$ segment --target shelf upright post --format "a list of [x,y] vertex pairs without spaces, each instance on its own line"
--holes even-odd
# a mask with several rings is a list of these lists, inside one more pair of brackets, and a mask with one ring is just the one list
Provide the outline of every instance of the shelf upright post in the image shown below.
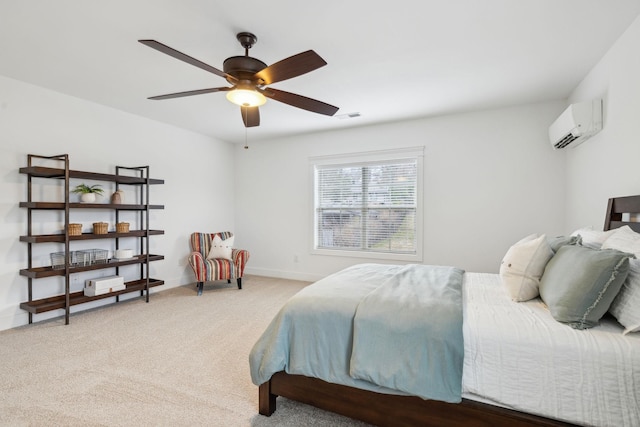
[[140,237],[140,243],[141,249],[145,257],[145,263],[140,264],[140,278],[145,280],[144,291],[140,291],[145,293],[145,301],[149,303],[150,281],[150,277],[149,266],[150,262],[149,241],[150,230],[149,227],[149,220],[150,170],[149,166],[140,166],[135,168],[139,173],[140,178],[144,180],[143,190],[139,193],[140,199],[140,204],[145,206],[144,211],[139,211],[139,221],[141,225],[144,224],[141,228],[145,231],[144,235]]
[[[120,170],[124,169],[133,171],[137,173],[137,178],[141,178],[144,182],[143,187],[140,191],[138,196],[139,200],[139,205],[144,206],[144,211],[139,211],[138,221],[140,225],[140,229],[145,232],[141,235],[139,243],[141,251],[145,257],[145,262],[140,264],[140,279],[145,279],[145,287],[139,291],[141,296],[145,295],[146,302],[149,302],[150,279],[149,266],[150,262],[149,243],[150,234],[149,223],[149,209],[150,211],[149,196],[150,192],[149,190],[151,181],[150,176],[150,170],[149,166],[130,167],[116,166],[116,175],[120,176]],[[119,219],[118,212],[116,208],[116,223]],[[118,239],[116,239],[116,248],[118,248]],[[118,188],[118,180],[116,180],[116,188]]]
[[[27,236],[33,236],[32,223],[32,210],[27,208],[28,215]],[[33,278],[29,277],[28,280],[28,300],[30,304],[33,300]],[[28,203],[32,203],[32,177],[29,173],[28,178],[28,190],[27,199]],[[32,260],[32,243],[28,241],[28,269],[31,269],[33,267]],[[30,168],[33,166],[32,161],[33,155],[28,154],[28,167]],[[33,319],[33,315],[30,311],[28,314],[28,323],[32,325]]]
[[[140,226],[141,230],[145,230],[146,226],[144,222],[145,218],[143,211],[138,211],[138,219]],[[144,187],[140,189],[139,196],[139,204],[144,206],[145,202],[145,195],[146,193]],[[142,254],[146,254],[144,236],[140,236],[139,243]],[[145,283],[145,285],[141,291],[141,296],[145,295],[145,301],[148,302],[149,300],[148,287]],[[139,269],[140,280],[145,278],[145,265],[140,263]],[[145,178],[143,167],[137,167],[138,176],[143,179]],[[148,256],[146,260],[148,263]],[[147,270],[148,272],[148,265]]]
[[146,292],[146,302],[149,302],[150,276],[150,249],[149,245],[150,233],[149,225],[150,213],[149,205],[150,185],[150,169],[149,165],[144,167],[146,174],[146,180],[145,189],[146,193],[145,200],[145,214],[146,218],[145,223],[145,238],[146,242],[145,246],[146,252],[146,282],[145,286]]
[[[115,211],[115,217],[116,227],[119,222],[120,218],[120,210],[116,208]],[[115,240],[115,247],[116,251],[121,248],[119,242],[120,240],[118,236]],[[127,169],[120,166],[116,166],[116,176],[119,177],[120,175],[120,170],[123,169]],[[116,191],[120,190],[119,189],[119,184],[120,186],[119,180],[117,177],[115,183]],[[116,275],[120,275],[119,274],[120,269],[119,266],[116,266]],[[119,302],[119,295],[116,295],[115,300],[116,298],[116,302]]]
[[64,186],[65,201],[64,220],[65,260],[65,325],[69,325],[70,311],[70,263],[71,259],[70,252],[69,226],[70,220],[70,186],[69,179],[70,181],[69,168],[69,155],[65,153],[64,158],[65,165]]

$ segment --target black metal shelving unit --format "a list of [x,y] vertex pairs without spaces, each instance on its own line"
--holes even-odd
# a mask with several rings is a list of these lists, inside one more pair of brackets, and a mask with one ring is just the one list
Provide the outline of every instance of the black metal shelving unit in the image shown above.
[[[149,186],[164,184],[163,180],[149,178],[149,166],[132,167],[116,166],[116,174],[108,174],[69,170],[69,155],[43,156],[28,154],[28,167],[20,168],[19,172],[27,175],[27,202],[20,202],[19,206],[28,210],[27,234],[20,237],[20,241],[28,243],[28,267],[20,270],[20,274],[28,278],[28,301],[21,303],[20,307],[29,313],[29,323],[33,323],[33,315],[59,309],[65,309],[65,324],[69,324],[70,307],[92,301],[113,297],[118,301],[121,294],[139,291],[149,302],[149,288],[164,284],[163,280],[151,278],[149,272],[149,263],[164,259],[162,255],[149,254],[149,237],[164,234],[163,230],[149,229],[149,212],[154,209],[164,209],[164,205],[153,205],[149,203]],[[78,267],[70,264],[70,249],[73,241],[105,239],[115,239],[116,250],[120,247],[120,240],[124,238],[139,238],[140,253],[131,259],[123,260],[112,260],[108,262]],[[115,268],[117,274],[123,265],[140,265],[139,279],[127,282],[124,290],[93,296],[85,296],[83,292],[70,292],[70,276],[80,272],[110,268]],[[138,211],[137,229],[126,232],[110,232],[106,234],[84,233],[80,235],[69,235],[70,211],[75,210],[92,210],[111,210],[115,211],[115,221],[119,223],[121,211]],[[116,183],[116,191],[123,185],[131,185],[141,187],[135,204],[92,203],[70,203],[70,179],[83,179]],[[33,246],[39,243],[64,243],[65,262],[63,270],[50,267],[33,267]],[[64,211],[64,231],[60,234],[33,234],[33,214],[34,210],[51,210]],[[60,180],[64,188],[64,202],[43,202],[34,200],[33,178],[48,178]],[[65,284],[65,292],[61,294],[35,300],[33,298],[34,279],[63,275]],[[35,165],[36,162],[51,162],[65,166],[56,168]]]

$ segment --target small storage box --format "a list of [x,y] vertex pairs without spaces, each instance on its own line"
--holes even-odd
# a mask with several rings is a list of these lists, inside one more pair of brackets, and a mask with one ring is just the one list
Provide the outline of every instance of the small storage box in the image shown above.
[[108,232],[108,223],[104,222],[95,222],[97,223],[93,223],[93,233],[96,234],[107,234]]
[[129,229],[130,225],[128,222],[120,222],[116,224],[116,232],[119,233],[129,233]]
[[70,223],[68,226],[68,234],[71,236],[77,236],[82,234],[82,224],[76,223]]
[[124,277],[115,275],[117,276],[110,276],[94,279],[86,280],[85,284],[84,293],[85,296],[96,296],[118,291],[123,290],[127,287],[124,283]]

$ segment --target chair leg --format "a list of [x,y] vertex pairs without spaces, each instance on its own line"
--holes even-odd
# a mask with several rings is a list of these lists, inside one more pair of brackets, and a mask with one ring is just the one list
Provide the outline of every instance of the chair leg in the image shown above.
[[200,296],[202,295],[203,289],[203,282],[198,282],[197,285],[197,295]]
[[227,279],[229,280],[226,282],[231,283],[231,279]]
[[242,278],[238,278],[237,281],[237,283],[238,289],[242,289],[242,281],[241,283]]

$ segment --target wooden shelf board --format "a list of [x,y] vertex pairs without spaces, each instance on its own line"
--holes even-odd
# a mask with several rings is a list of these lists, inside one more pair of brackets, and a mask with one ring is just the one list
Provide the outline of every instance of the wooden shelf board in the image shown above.
[[[96,296],[85,296],[83,291],[70,293],[70,306],[72,306],[88,302],[116,296],[127,293],[144,290],[146,285],[146,279],[142,279],[125,283],[126,287],[124,290],[118,291]],[[35,314],[46,312],[58,309],[65,309],[65,294],[47,298],[21,303],[20,308],[28,312]],[[163,285],[165,281],[149,278],[149,287],[153,287]]]
[[[121,204],[99,203],[69,203],[69,208],[74,209],[104,209],[127,210],[147,210],[147,205],[139,204]],[[40,209],[47,210],[61,210],[65,209],[65,202],[20,202],[19,206],[22,208]],[[164,209],[164,205],[148,205],[148,208],[151,209]]]
[[[70,274],[79,272],[95,270],[135,264],[141,264],[146,262],[146,255],[138,255],[132,259],[121,261],[111,261],[106,263],[80,267],[73,267],[69,269]],[[32,278],[38,278],[58,276],[65,276],[65,269],[54,269],[51,267],[33,267],[35,268],[21,269],[20,271],[20,275]],[[151,262],[165,259],[163,255],[149,255],[149,261]]]
[[[147,183],[147,179],[138,177],[122,175],[108,174],[70,170],[69,171],[69,177],[74,178],[95,180],[115,182],[123,184],[143,185]],[[64,179],[65,174],[65,170],[60,168],[55,168],[36,166],[24,167],[19,169],[19,173],[27,174],[34,177],[51,178],[59,178]],[[157,184],[164,184],[164,180],[160,179],[155,179],[149,178],[148,183],[152,185]]]
[[[115,238],[140,237],[146,236],[146,230],[131,230],[130,232],[126,233],[109,232],[105,234],[84,233],[81,235],[68,236],[70,241]],[[65,234],[47,234],[45,235],[21,236],[19,241],[30,243],[41,243],[56,242],[63,243],[65,240]],[[149,235],[164,235],[164,230],[149,230]]]

